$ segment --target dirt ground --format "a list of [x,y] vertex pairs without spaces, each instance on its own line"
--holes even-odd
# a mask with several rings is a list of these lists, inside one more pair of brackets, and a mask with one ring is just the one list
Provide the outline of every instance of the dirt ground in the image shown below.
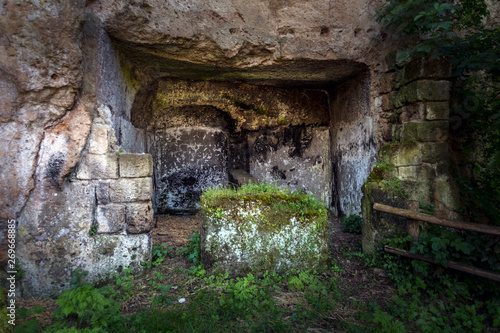
[[155,216],[155,227],[153,231],[153,244],[161,244],[165,243],[168,245],[173,245],[175,249],[181,248],[188,243],[189,237],[193,232],[195,230],[199,232],[201,227],[201,217],[199,212],[195,215],[182,216],[178,215],[159,215]]
[[[332,320],[344,320],[351,321],[361,306],[377,300],[380,305],[389,300],[394,294],[396,289],[390,284],[383,270],[371,268],[363,264],[359,257],[361,252],[361,236],[342,232],[340,228],[340,223],[338,219],[330,216],[329,227],[329,247],[332,259],[337,286],[344,296],[334,312]],[[134,286],[128,299],[122,303],[122,311],[129,314],[152,306],[152,287],[155,274],[168,277],[168,284],[172,285],[171,296],[174,300],[180,297],[190,298],[200,287],[199,283],[195,278],[187,276],[183,271],[193,265],[180,255],[173,258],[169,257],[159,266],[145,276],[137,277],[133,280]],[[156,226],[153,231],[153,244],[174,245],[174,253],[188,243],[189,237],[195,230],[200,231],[201,223],[200,213],[190,216],[178,216],[162,215],[156,216]],[[50,325],[52,313],[57,307],[55,299],[49,298],[22,299],[16,303],[20,307],[30,309],[37,305],[44,307],[46,311],[35,316],[42,326]],[[291,307],[295,306],[292,299],[288,299],[286,292],[275,296],[284,303],[289,302]]]

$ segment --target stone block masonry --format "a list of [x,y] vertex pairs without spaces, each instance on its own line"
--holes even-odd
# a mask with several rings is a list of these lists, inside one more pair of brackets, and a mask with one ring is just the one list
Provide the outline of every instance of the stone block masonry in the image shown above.
[[[151,202],[152,194],[152,179],[151,177],[153,169],[152,158],[150,154],[122,154],[116,159],[116,163],[120,165],[120,178],[106,180],[102,179],[97,182],[96,195],[97,199],[96,214],[97,234],[104,233],[122,233],[137,234],[149,232],[153,227],[153,211]],[[125,177],[136,176],[133,178],[125,178]]]
[[448,145],[450,86],[448,79],[451,75],[450,63],[444,59],[435,60],[425,59],[417,59],[402,67],[396,68],[386,75],[392,79],[392,90],[386,89],[380,97],[381,107],[384,113],[383,118],[388,120],[387,132],[383,135],[387,143],[379,149],[379,163],[374,169],[363,189],[363,217],[364,221],[363,238],[363,248],[365,252],[373,252],[385,237],[398,230],[405,230],[405,222],[381,213],[372,212],[371,206],[376,202],[412,209],[422,204],[431,203],[436,206],[436,215],[448,218],[456,218],[459,204],[457,192],[453,190],[453,180],[448,173]]
[[[31,209],[27,210],[19,228],[20,250],[20,261],[26,276],[22,281],[23,296],[46,296],[59,293],[70,287],[71,272],[77,269],[88,271],[87,281],[91,283],[101,284],[113,279],[122,269],[131,267],[134,274],[140,274],[144,269],[142,263],[151,261],[151,231],[153,227],[152,188],[153,163],[151,155],[115,152],[113,128],[102,123],[93,125],[89,135],[86,149],[72,176],[59,187],[54,187],[50,199],[50,209],[45,208],[38,212]],[[36,213],[41,222],[37,228],[23,222],[33,220]]]

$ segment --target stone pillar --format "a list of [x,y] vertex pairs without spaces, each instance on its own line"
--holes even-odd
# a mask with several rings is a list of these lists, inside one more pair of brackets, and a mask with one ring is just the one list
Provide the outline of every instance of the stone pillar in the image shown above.
[[[380,244],[383,238],[394,232],[407,230],[405,220],[372,211],[373,202],[384,203],[403,208],[416,207],[420,203],[424,204],[431,203],[435,205],[437,217],[457,218],[458,203],[458,193],[453,187],[453,182],[448,171],[448,147],[450,87],[451,65],[446,59],[432,60],[420,58],[397,70],[386,74],[386,81],[390,80],[392,89],[377,97],[388,123],[383,138],[388,142],[379,149],[378,163],[373,170],[363,188],[363,218],[365,223],[363,230],[363,248],[365,252],[374,252],[376,247]],[[384,227],[380,227],[380,221],[386,221]]]

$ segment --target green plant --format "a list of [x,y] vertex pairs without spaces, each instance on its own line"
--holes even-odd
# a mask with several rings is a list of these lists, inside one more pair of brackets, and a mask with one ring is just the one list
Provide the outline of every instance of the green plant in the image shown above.
[[293,291],[297,290],[298,291],[303,291],[304,287],[304,286],[301,279],[300,278],[296,276],[291,276],[288,282],[288,289]]
[[133,279],[134,279],[134,275],[132,273],[133,268],[129,266],[129,268],[123,270],[120,274],[115,277],[116,291],[117,296],[119,296],[124,300],[126,300],[132,296],[131,290],[134,286]]
[[198,231],[194,230],[192,235],[189,236],[189,240],[187,245],[178,251],[179,256],[180,255],[187,256],[187,260],[196,264],[202,263],[201,262],[201,241],[200,234]]
[[89,230],[89,235],[92,236],[96,235],[98,230],[98,225],[96,224],[92,224]]
[[124,152],[123,146],[122,148],[121,145],[115,153],[118,159],[119,157],[120,159],[120,155],[123,151]]
[[123,317],[120,312],[120,306],[118,302],[101,290],[94,288],[94,286],[83,281],[83,277],[89,273],[80,270],[76,270],[72,273],[73,277],[72,282],[73,287],[63,292],[56,301],[59,306],[54,314],[55,319],[74,319],[77,327],[82,328],[90,325],[97,328],[101,327],[105,328],[109,327],[120,326]]
[[172,245],[167,247],[166,243],[162,243],[164,244],[154,244],[152,250],[152,266],[155,267],[159,266],[160,264],[164,262],[167,256],[172,257],[176,256],[175,255],[173,250],[174,246]]
[[170,285],[162,285],[157,287],[158,291],[159,289],[160,294],[153,299],[152,303],[153,305],[164,304],[172,304],[172,302],[170,298],[168,296],[168,292],[171,290],[172,286]]
[[421,202],[419,202],[419,209],[421,213],[424,213],[430,215],[434,215],[435,211],[435,205],[431,203],[428,203],[424,204]]
[[357,234],[361,234],[363,222],[362,217],[354,214],[352,214],[347,217],[343,218],[341,225],[341,229],[345,232],[347,232]]
[[388,186],[390,190],[394,192],[396,195],[404,200],[406,200],[409,198],[409,194],[405,191],[398,177],[394,176],[393,176],[388,180],[381,180],[380,182]]
[[18,309],[17,316],[16,320],[24,320],[33,317],[33,318],[16,325],[14,329],[15,333],[32,333],[38,332],[41,330],[39,322],[35,316],[36,314],[40,314],[46,311],[46,309],[40,306],[35,306],[29,310],[22,307]]
[[366,181],[371,182],[380,182],[385,179],[389,177],[389,173],[394,169],[394,167],[391,163],[383,162],[384,163],[379,163],[375,164]]

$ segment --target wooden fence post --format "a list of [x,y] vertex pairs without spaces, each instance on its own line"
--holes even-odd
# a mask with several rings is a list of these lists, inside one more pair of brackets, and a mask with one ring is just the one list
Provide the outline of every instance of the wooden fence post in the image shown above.
[[[419,227],[420,225],[419,221],[415,219],[412,219],[408,221],[407,226],[407,230],[408,234],[412,236],[412,243],[418,241],[420,231]],[[411,201],[407,203],[407,209],[414,212],[418,213],[419,211],[419,202],[415,201]]]

